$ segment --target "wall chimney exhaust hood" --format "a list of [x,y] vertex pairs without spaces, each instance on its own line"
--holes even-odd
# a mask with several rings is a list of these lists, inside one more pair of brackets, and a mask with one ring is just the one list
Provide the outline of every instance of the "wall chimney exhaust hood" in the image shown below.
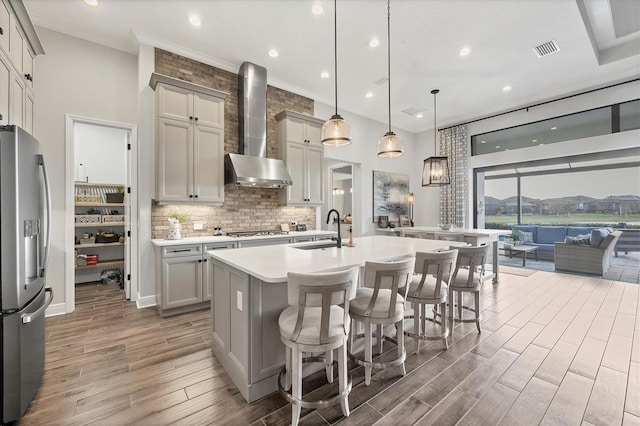
[[245,61],[241,66],[239,72],[239,126],[240,154],[226,154],[225,159],[225,184],[244,186],[270,188],[282,188],[293,184],[292,180],[283,160],[266,158],[267,142],[266,97],[267,89],[267,73],[265,68]]

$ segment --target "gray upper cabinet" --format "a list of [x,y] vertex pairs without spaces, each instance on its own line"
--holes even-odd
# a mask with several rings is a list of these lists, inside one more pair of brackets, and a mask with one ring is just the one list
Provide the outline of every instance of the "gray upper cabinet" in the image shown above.
[[219,91],[157,74],[152,74],[150,85],[156,92],[156,200],[161,203],[188,203],[220,205],[224,202],[224,100],[228,94]]
[[43,54],[44,50],[40,42],[22,1],[18,0],[0,0],[0,125],[10,124],[17,125],[33,135],[34,131],[34,113],[35,107],[34,80],[34,57],[38,54]]
[[278,130],[279,154],[286,164],[294,184],[280,191],[280,205],[323,205],[323,177],[324,151],[321,142],[321,132],[323,121],[319,119],[298,113],[286,110],[276,115]]

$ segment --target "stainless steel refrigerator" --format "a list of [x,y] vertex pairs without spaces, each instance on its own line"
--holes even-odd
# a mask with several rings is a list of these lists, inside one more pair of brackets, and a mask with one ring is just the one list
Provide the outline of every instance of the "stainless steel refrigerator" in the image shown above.
[[0,302],[1,306],[0,317],[1,321],[0,336],[1,347],[0,356],[2,367],[0,395],[2,400],[1,411],[2,423],[14,421],[20,418],[28,408],[40,385],[44,371],[45,325],[44,313],[53,296],[52,291],[46,287],[46,270],[50,241],[50,194],[45,163],[37,140],[18,126],[0,126],[0,275],[1,283]]

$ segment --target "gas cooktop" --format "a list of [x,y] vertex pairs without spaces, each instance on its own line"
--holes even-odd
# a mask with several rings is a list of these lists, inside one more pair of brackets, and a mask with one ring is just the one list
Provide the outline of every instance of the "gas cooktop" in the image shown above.
[[259,236],[280,235],[287,235],[288,233],[287,231],[273,230],[249,230],[251,231],[246,231],[228,232],[226,236],[238,238],[247,237]]

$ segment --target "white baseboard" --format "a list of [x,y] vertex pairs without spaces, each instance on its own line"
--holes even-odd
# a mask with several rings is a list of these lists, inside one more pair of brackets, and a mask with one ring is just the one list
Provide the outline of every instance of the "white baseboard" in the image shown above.
[[139,309],[149,307],[156,306],[156,300],[155,295],[151,296],[142,296],[138,295],[138,298],[136,302],[137,306]]
[[45,314],[46,317],[61,315],[66,314],[67,312],[66,307],[66,303],[62,302],[64,303],[52,304],[46,309]]

